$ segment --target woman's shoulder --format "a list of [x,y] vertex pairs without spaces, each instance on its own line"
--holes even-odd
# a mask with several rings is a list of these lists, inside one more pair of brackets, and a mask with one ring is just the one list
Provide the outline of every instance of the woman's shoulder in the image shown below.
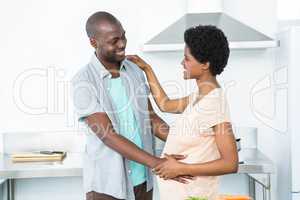
[[195,111],[197,114],[197,118],[202,122],[206,121],[205,122],[205,123],[208,127],[212,127],[218,124],[225,122],[229,122],[231,121],[229,104],[228,103],[226,97],[226,92],[221,88],[216,88],[208,94],[198,106],[199,107],[195,107]]
[[224,112],[224,109],[227,113],[229,111],[228,104],[225,91],[221,88],[215,88],[207,94],[201,99],[200,99],[198,103],[195,104],[194,109],[199,112],[202,113],[213,113]]
[[212,90],[207,94],[203,97],[203,99],[205,103],[215,105],[223,102],[223,103],[227,102],[226,95],[225,91],[221,88],[215,88]]

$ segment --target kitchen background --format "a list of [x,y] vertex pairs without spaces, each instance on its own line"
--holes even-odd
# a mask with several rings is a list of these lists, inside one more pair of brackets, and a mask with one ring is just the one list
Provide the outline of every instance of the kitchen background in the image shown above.
[[[1,94],[0,106],[2,113],[0,117],[0,152],[10,153],[17,149],[23,149],[29,146],[64,149],[80,153],[84,147],[84,142],[82,132],[82,126],[75,121],[69,97],[69,79],[77,70],[88,62],[93,50],[89,45],[84,28],[87,17],[96,11],[103,10],[111,12],[121,21],[126,31],[128,41],[127,54],[139,54],[152,65],[160,80],[170,96],[181,96],[190,92],[194,89],[194,83],[182,80],[182,70],[180,63],[183,56],[183,51],[163,51],[148,52],[142,51],[143,45],[152,38],[181,17],[188,11],[201,13],[212,12],[223,12],[266,35],[272,38],[285,38],[284,28],[300,19],[300,6],[296,0],[245,0],[241,1],[229,0],[188,0],[140,1],[136,0],[126,1],[111,0],[107,1],[76,1],[64,0],[41,1],[33,0],[24,1],[10,0],[0,0],[0,20],[1,24],[0,51],[1,57],[0,62],[1,70],[0,88]],[[290,150],[288,111],[288,65],[279,55],[283,50],[278,48],[261,48],[232,50],[227,68],[219,79],[226,89],[231,108],[232,121],[235,127],[257,127],[257,147],[274,162],[277,168],[277,174],[274,199],[283,200],[291,199],[292,193],[292,178],[297,174],[291,175]],[[75,200],[83,199],[82,181],[81,177],[66,177],[60,178],[18,179],[15,183],[15,200],[58,199],[66,199]],[[248,176],[240,174],[223,176],[221,188],[223,192],[248,194]],[[175,116],[159,113],[167,122],[172,123]],[[0,193],[6,193],[3,185]],[[41,140],[37,135],[44,136]]]

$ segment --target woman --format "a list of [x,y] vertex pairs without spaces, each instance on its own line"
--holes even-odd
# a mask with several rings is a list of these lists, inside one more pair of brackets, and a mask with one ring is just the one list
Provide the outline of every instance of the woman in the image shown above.
[[[154,168],[154,172],[159,176],[158,183],[161,200],[184,200],[190,197],[204,197],[213,200],[217,199],[218,191],[218,176],[237,172],[238,166],[238,156],[234,136],[232,132],[228,106],[223,89],[220,86],[215,76],[221,74],[227,63],[229,55],[229,51],[228,42],[223,32],[214,26],[200,26],[187,29],[184,34],[185,47],[184,50],[184,58],[182,62],[184,70],[184,79],[195,79],[198,87],[197,91],[188,96],[178,99],[169,99],[157,79],[150,65],[137,56],[128,56],[127,58],[137,64],[145,73],[154,99],[162,112],[181,113],[176,121],[175,126],[171,127],[167,139],[163,152],[163,156],[165,156],[167,161],[160,165]],[[195,177],[186,184],[173,181],[169,179],[183,175],[189,175]],[[186,159],[178,161],[171,157],[170,154],[175,154],[186,155]]]

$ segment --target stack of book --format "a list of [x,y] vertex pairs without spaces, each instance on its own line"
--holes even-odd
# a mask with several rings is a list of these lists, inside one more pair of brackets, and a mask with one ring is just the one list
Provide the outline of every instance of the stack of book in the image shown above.
[[19,153],[15,153],[11,155],[11,160],[14,162],[37,162],[56,161],[62,161],[66,156],[66,152],[58,151],[41,151],[39,152],[33,152]]

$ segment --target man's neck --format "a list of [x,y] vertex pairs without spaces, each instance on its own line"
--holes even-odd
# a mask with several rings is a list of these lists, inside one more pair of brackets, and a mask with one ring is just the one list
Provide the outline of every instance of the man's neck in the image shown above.
[[119,73],[121,64],[120,62],[114,62],[116,63],[110,62],[108,62],[103,59],[95,53],[97,58],[101,63],[104,67],[105,68],[110,72],[113,78],[119,77]]

